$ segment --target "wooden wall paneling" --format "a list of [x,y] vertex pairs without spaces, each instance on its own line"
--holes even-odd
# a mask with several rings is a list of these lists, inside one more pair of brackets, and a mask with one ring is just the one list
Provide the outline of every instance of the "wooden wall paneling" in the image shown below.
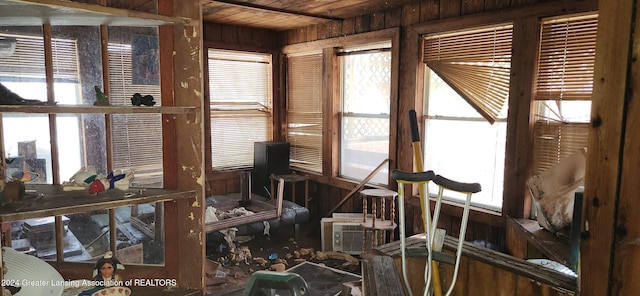
[[522,258],[524,259],[529,258],[527,250],[528,244],[526,237],[522,236],[517,228],[517,226],[512,223],[506,223],[506,243],[507,253],[517,258]]
[[479,240],[492,241],[493,235],[493,229],[494,228],[489,225],[481,223],[477,223],[472,221],[469,223],[473,222],[473,227],[472,236],[467,238],[466,240],[468,241],[475,240]]
[[342,27],[341,36],[343,36],[355,34],[355,28],[356,22],[355,18],[346,18],[348,19],[344,19],[342,23]]
[[373,31],[380,30],[385,28],[385,15],[384,11],[379,13],[375,13],[370,15],[370,30]]
[[222,39],[222,25],[213,23],[204,23],[203,26],[203,36],[204,40],[208,40],[219,41]]
[[308,27],[307,28],[307,41],[314,41],[319,39],[318,36],[318,26],[310,26]]
[[356,34],[359,33],[363,33],[371,31],[370,26],[371,28],[371,16],[367,14],[368,15],[363,15],[355,17],[355,21],[354,30]]
[[548,285],[541,284],[528,278],[521,276],[516,276],[516,293],[513,295],[524,296],[547,296],[574,295],[569,291],[563,291],[552,287]]
[[[422,295],[424,284],[424,280],[425,272],[424,268],[426,261],[426,257],[414,257],[407,261],[407,277],[411,291],[412,291],[413,295]],[[394,262],[399,275],[403,282],[404,282],[404,278],[401,265],[401,260],[400,256],[393,256]],[[407,286],[403,284],[406,292]],[[404,293],[408,296],[410,294]]]
[[442,229],[445,230],[448,235],[451,235],[452,225],[452,217],[448,215],[444,214],[441,214],[438,220],[437,227]]
[[[628,225],[628,229],[621,228],[616,224],[625,224],[628,212],[619,206],[629,206],[635,208],[630,200],[637,199],[637,193],[632,193],[632,198],[627,191],[635,186],[627,183],[630,178],[621,173],[631,171],[626,166],[628,160],[632,165],[637,157],[637,146],[635,151],[621,150],[625,132],[634,135],[629,129],[625,130],[625,121],[638,114],[625,113],[625,101],[629,100],[632,93],[626,91],[633,88],[634,84],[629,85],[634,77],[629,75],[630,61],[635,61],[635,57],[630,54],[635,41],[630,39],[634,28],[632,24],[637,21],[634,9],[636,1],[628,0],[611,2],[600,1],[591,115],[591,127],[589,133],[583,212],[582,230],[587,232],[582,236],[581,247],[580,295],[625,295],[611,293],[626,291],[627,287],[617,287],[612,291],[614,280],[617,285],[629,285],[629,289],[638,286],[632,283],[633,274],[637,274],[637,269],[631,274],[626,274],[618,280],[612,277],[628,270],[622,260],[633,252],[625,253],[622,257],[614,252],[613,246],[620,242],[614,239],[614,232],[620,239],[626,233],[636,233],[637,226]],[[626,183],[619,183],[623,177]],[[622,190],[627,196],[621,196]],[[638,67],[634,65],[632,71]]]
[[238,35],[237,30],[238,32],[238,27],[234,26],[225,26],[223,30],[222,31],[222,36],[221,41],[226,43],[237,44],[238,44]]
[[469,284],[468,291],[473,295],[520,295],[516,293],[516,275],[509,271],[503,269],[497,268],[490,264],[474,260],[470,262],[468,269]]
[[[474,289],[477,279],[474,274],[470,274],[470,262],[469,257],[463,256],[460,261],[459,269],[456,283],[451,295],[458,296],[477,295],[479,291]],[[454,269],[455,265],[440,263],[439,266],[441,282],[441,286],[443,290],[445,294],[452,282]],[[453,255],[452,251],[447,253],[449,253]]]
[[342,35],[342,22],[338,21],[333,21],[328,23],[330,28],[329,31],[329,36],[327,37],[337,37]]
[[439,19],[440,15],[440,10],[439,8],[440,4],[440,0],[425,0],[420,3],[420,22],[423,22],[435,20]]
[[402,9],[403,8],[399,7],[397,8],[385,11],[385,28],[389,28],[398,27],[401,25],[402,15]]
[[463,0],[461,4],[461,15],[465,15],[470,14],[477,13],[485,11],[485,0]]
[[511,4],[511,0],[486,0],[484,1],[485,11],[499,10],[502,9],[509,8]]
[[317,26],[317,39],[325,39],[330,37],[331,24],[330,22],[326,22],[328,23],[321,24]]
[[294,44],[298,43],[298,36],[296,30],[289,30],[285,32],[286,36],[286,44]]
[[298,43],[302,42],[306,42],[311,41],[307,39],[307,29],[308,28],[304,27],[295,30],[297,35],[297,39]]
[[422,211],[420,207],[412,204],[408,208],[407,212],[406,219],[407,220],[406,225],[410,225],[412,229],[405,229],[407,235],[417,234],[425,232],[423,219],[422,218]]
[[532,5],[540,2],[540,0],[511,0],[512,2],[512,7],[516,7],[528,5]]
[[513,24],[513,51],[512,59],[507,127],[507,133],[503,195],[503,215],[508,215],[516,218],[529,217],[531,204],[531,199],[526,184],[527,179],[532,175],[533,152],[531,148],[533,144],[533,125],[536,119],[532,117],[534,81],[537,61],[537,52],[540,35],[540,24],[537,17],[529,17],[522,19],[515,20]]
[[242,44],[251,44],[255,42],[254,35],[253,33],[254,29],[246,27],[238,27],[236,31],[237,35],[237,43]]
[[441,19],[454,17],[462,15],[461,14],[461,5],[462,0],[450,0],[448,1],[444,0],[440,2],[440,10],[439,14]]

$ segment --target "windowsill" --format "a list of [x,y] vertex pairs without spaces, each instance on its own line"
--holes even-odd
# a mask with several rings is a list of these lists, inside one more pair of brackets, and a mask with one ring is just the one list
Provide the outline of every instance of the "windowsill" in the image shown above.
[[[471,206],[469,214],[469,220],[493,226],[504,228],[505,226],[505,221],[500,212],[493,211],[482,208]],[[462,217],[464,208],[462,204],[446,200],[442,200],[441,213],[456,217]],[[418,196],[413,196],[407,200],[411,204],[417,207],[420,207],[420,200]],[[430,206],[432,211],[435,207],[436,200],[430,197]]]

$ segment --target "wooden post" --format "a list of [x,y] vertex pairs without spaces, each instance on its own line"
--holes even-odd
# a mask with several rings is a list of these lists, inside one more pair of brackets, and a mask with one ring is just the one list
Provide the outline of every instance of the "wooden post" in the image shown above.
[[635,242],[640,236],[640,226],[631,222],[638,211],[637,194],[638,187],[637,170],[640,159],[637,126],[631,126],[640,115],[637,92],[629,91],[638,86],[638,73],[639,67],[635,61],[637,57],[637,41],[631,40],[631,35],[637,38],[637,13],[636,0],[620,0],[614,2],[600,1],[596,50],[590,131],[589,136],[582,225],[580,284],[579,291],[581,295],[635,295],[640,286],[634,279],[640,272],[635,266],[639,263],[640,250]]

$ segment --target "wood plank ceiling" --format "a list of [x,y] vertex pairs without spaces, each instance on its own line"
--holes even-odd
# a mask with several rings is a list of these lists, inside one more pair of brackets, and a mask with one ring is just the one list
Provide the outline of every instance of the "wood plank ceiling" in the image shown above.
[[202,0],[203,16],[203,21],[207,22],[231,25],[253,27],[280,31],[298,28],[334,21],[341,21],[347,18],[363,15],[400,7],[404,4],[417,0],[284,0]]

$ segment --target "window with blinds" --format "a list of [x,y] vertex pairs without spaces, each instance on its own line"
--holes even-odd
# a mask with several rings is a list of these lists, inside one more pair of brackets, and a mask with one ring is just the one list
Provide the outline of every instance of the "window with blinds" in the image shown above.
[[579,149],[587,146],[588,124],[590,115],[597,28],[597,14],[591,14],[543,20],[539,56],[539,60],[535,93],[535,99],[538,104],[534,136],[534,173],[542,171],[557,163],[562,159],[574,153]]
[[[126,171],[133,170],[135,177],[133,186],[157,187],[161,188],[163,184],[162,118],[161,114],[112,114],[113,169]],[[131,106],[131,97],[136,93],[143,95],[153,95],[156,106],[161,105],[160,90],[160,85],[149,85],[133,84],[132,69],[132,46],[128,44],[120,44],[110,43],[108,47],[109,65],[109,78],[110,84],[109,97],[111,105]]]
[[223,50],[208,49],[209,91],[210,103],[212,166],[214,170],[247,167],[253,166],[253,152],[254,142],[268,141],[272,140],[273,121],[272,116],[272,58],[270,54]]
[[494,123],[506,107],[509,93],[509,87],[511,56],[512,25],[505,25],[460,32],[433,35],[425,37],[424,47],[424,61],[430,69],[434,72],[453,89],[490,123]]
[[[15,41],[15,48],[11,53],[4,56],[0,54],[0,78],[4,81],[23,81],[28,80],[32,81],[45,82],[44,39],[40,37],[0,34],[0,38]],[[60,39],[52,38],[53,77],[55,82],[66,82],[79,83],[78,65],[76,51],[77,45],[76,40]],[[33,98],[46,101],[46,93],[40,98]]]
[[323,58],[321,53],[294,55],[287,57],[287,141],[291,144],[290,159],[291,166],[315,172],[322,173],[322,76],[323,78],[322,67]]
[[[24,158],[24,153],[20,147],[28,143],[35,145],[35,158],[27,161],[14,161],[7,167],[7,176],[18,170],[25,170],[37,173],[39,177],[31,183],[53,183],[55,173],[64,181],[84,165],[80,116],[75,114],[54,114],[57,132],[52,134],[49,129],[50,124],[49,117],[45,114],[32,114],[6,113],[2,115],[5,156],[9,159]],[[18,32],[0,34],[0,38],[7,44],[12,41],[14,46],[0,50],[0,82],[11,91],[26,99],[47,101],[47,91],[45,61],[45,42],[41,31],[22,34]],[[53,37],[51,41],[54,90],[54,99],[61,104],[77,104],[81,102],[79,91],[79,68],[77,58],[77,40]],[[56,137],[57,143],[65,143],[65,149],[58,149],[56,156],[59,164],[57,172],[53,171],[53,158],[51,144],[52,137]],[[19,126],[28,126],[28,129],[15,128]],[[34,33],[41,36],[29,35]]]

